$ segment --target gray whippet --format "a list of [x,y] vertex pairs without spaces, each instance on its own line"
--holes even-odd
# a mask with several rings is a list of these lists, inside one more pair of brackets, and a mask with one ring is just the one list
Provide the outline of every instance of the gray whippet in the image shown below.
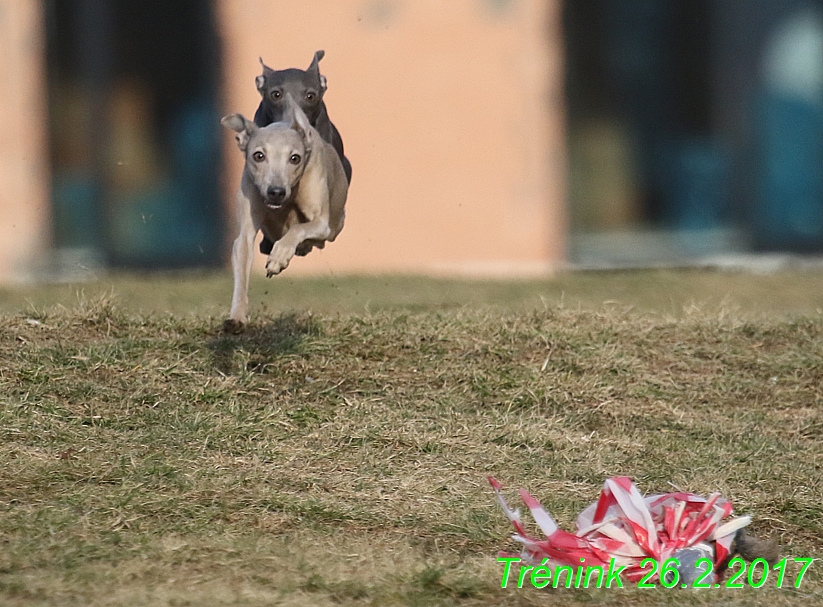
[[237,215],[239,233],[232,250],[234,286],[230,317],[223,324],[224,331],[234,333],[242,331],[248,318],[248,285],[254,252],[254,240],[259,229],[273,244],[266,265],[267,276],[276,275],[286,268],[294,255],[305,255],[314,247],[323,248],[326,241],[333,241],[343,228],[348,184],[342,163],[334,147],[325,141],[311,125],[305,114],[288,93],[285,120],[261,128],[241,115],[235,114],[224,117],[220,124],[236,133],[238,146],[245,156],[245,166],[237,198]]
[[[349,160],[345,155],[342,138],[329,117],[323,97],[327,89],[327,78],[319,72],[319,63],[325,55],[324,50],[317,50],[307,71],[293,68],[279,70],[270,69],[260,57],[263,74],[256,77],[255,84],[262,98],[254,117],[254,123],[261,127],[283,120],[286,109],[286,96],[290,94],[306,115],[310,123],[325,141],[332,145],[340,158],[348,182],[351,182],[352,169]],[[274,244],[265,237],[260,244],[260,253],[269,254]]]

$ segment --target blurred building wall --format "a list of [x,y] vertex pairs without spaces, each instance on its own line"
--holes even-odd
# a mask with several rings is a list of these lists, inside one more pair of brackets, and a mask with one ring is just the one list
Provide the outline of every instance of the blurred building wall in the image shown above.
[[47,110],[45,88],[43,26],[42,6],[38,0],[0,0],[0,117],[0,207],[3,216],[0,222],[0,280],[27,279],[35,272],[41,256],[49,249],[49,215],[48,192],[49,175],[47,141]]
[[[401,271],[492,275],[548,272],[566,257],[565,159],[560,0],[303,0],[299,2],[272,2],[268,0],[216,0],[225,53],[224,112],[253,116],[260,99],[253,80],[261,71],[258,55],[273,69],[308,66],[316,49],[327,51],[320,66],[329,83],[325,99],[332,120],[341,132],[353,170],[345,229],[335,243],[291,264],[289,273]],[[242,171],[242,158],[230,133],[226,133],[226,200],[233,219],[234,196]],[[265,259],[258,256],[258,269]]]
[[[222,42],[222,108],[225,113],[241,111],[251,118],[260,100],[253,81],[260,72],[259,55],[273,68],[307,67],[316,49],[327,51],[320,67],[330,85],[325,98],[332,118],[342,134],[355,171],[347,207],[347,227],[334,245],[293,262],[288,274],[308,273],[397,271],[497,275],[544,273],[565,259],[567,227],[565,194],[566,176],[560,0],[307,0],[291,3],[262,0],[213,0]],[[52,247],[51,175],[47,94],[45,19],[42,0],[0,0],[0,106],[3,116],[0,127],[0,281],[32,277],[57,264]],[[228,221],[233,223],[235,191],[242,171],[242,157],[227,131],[223,140],[226,163],[223,182]]]

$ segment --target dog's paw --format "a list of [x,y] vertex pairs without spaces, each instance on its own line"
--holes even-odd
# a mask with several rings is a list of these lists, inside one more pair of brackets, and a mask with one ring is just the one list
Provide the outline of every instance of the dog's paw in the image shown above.
[[241,333],[245,330],[246,326],[244,322],[234,319],[229,319],[225,320],[222,326],[222,332],[228,334],[236,335]]
[[269,260],[266,265],[266,274],[268,279],[280,273],[287,267],[288,263],[282,264],[277,263]]
[[275,244],[266,264],[267,278],[278,274],[288,267],[290,261],[294,254],[294,250],[292,250],[278,242]]

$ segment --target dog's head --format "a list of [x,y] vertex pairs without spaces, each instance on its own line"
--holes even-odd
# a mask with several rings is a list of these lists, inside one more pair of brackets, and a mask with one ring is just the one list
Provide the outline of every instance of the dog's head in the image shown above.
[[286,95],[290,94],[298,104],[308,118],[310,123],[314,125],[320,112],[323,95],[327,87],[326,79],[319,71],[319,62],[324,56],[324,51],[320,50],[315,53],[312,63],[306,71],[294,68],[282,70],[273,70],[264,64],[261,57],[260,62],[263,68],[263,74],[256,77],[256,86],[266,104],[269,108],[271,120],[276,122],[281,120],[286,107]]
[[234,114],[222,118],[221,125],[235,132],[239,149],[246,155],[245,170],[253,182],[266,206],[275,211],[288,203],[302,176],[311,155],[312,131],[307,118],[300,108],[291,99],[288,95],[286,110],[288,121],[274,123],[265,127],[260,127],[240,114]]

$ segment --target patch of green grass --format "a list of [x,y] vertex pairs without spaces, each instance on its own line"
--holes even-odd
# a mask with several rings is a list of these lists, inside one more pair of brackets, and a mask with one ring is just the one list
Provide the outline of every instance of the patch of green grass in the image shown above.
[[[249,295],[252,316],[258,319],[296,310],[308,310],[323,314],[348,313],[367,314],[385,310],[402,310],[406,312],[447,311],[467,306],[492,305],[515,311],[528,311],[550,307],[607,309],[612,313],[642,312],[677,317],[708,310],[732,317],[747,313],[807,315],[823,311],[823,271],[798,271],[763,274],[685,270],[652,270],[646,271],[562,273],[550,279],[471,280],[406,276],[327,276],[300,278],[287,275],[269,279],[253,275]],[[196,318],[222,319],[229,309],[233,279],[229,271],[138,274],[100,274],[88,282],[76,284],[50,284],[0,288],[0,311],[15,314],[24,309],[30,317],[37,319],[41,309],[60,305],[74,309],[79,301],[104,302],[113,294],[117,299],[118,309],[128,313],[175,315],[152,319],[165,324],[188,323]]]
[[[693,285],[713,286],[714,274],[628,274],[621,292],[612,275],[600,275],[600,292],[589,275],[515,286],[417,281],[400,292],[398,279],[346,280],[294,288],[327,291],[313,312],[271,312],[258,308],[246,334],[222,336],[216,298],[203,298],[191,311],[170,313],[162,307],[198,285],[208,294],[210,278],[174,286],[167,277],[153,296],[161,307],[148,309],[126,296],[86,297],[72,305],[15,309],[3,316],[0,336],[0,603],[12,605],[540,605],[556,602],[571,605],[811,605],[823,603],[823,568],[813,565],[800,589],[692,592],[617,590],[501,590],[497,551],[518,549],[485,479],[490,473],[505,483],[514,502],[517,486],[527,487],[567,530],[610,475],[630,475],[644,492],[662,492],[674,485],[704,495],[718,490],[754,520],[752,531],[779,541],[788,557],[823,557],[821,446],[823,422],[823,315],[809,308],[817,296],[808,294],[803,312],[753,305],[745,309],[709,304],[671,311],[652,303],[653,285],[660,281],[673,297]],[[342,292],[383,293],[364,310],[331,303]],[[590,293],[584,306],[544,296],[560,289]],[[649,305],[598,304],[611,289]],[[762,287],[726,284],[741,297]],[[411,287],[420,291],[417,307],[407,307]],[[130,278],[133,289],[148,288],[149,279]],[[785,291],[791,293],[797,276],[789,275]]]

